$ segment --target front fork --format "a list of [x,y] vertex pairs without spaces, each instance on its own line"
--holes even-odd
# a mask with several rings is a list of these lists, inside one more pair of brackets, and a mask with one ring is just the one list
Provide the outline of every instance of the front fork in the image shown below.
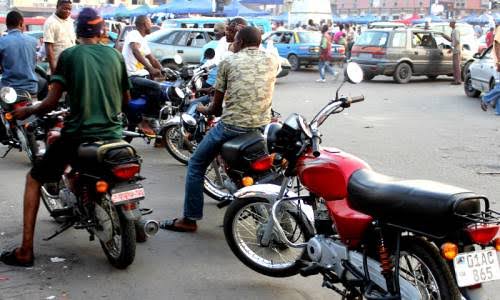
[[294,243],[289,240],[286,235],[280,224],[280,220],[282,216],[282,211],[278,209],[283,201],[298,200],[300,201],[300,197],[292,198],[283,198],[292,180],[292,178],[285,176],[281,185],[280,191],[277,196],[272,202],[272,206],[269,220],[265,226],[263,236],[261,240],[261,245],[269,245],[273,237],[273,232],[277,233],[280,240],[284,241],[289,247],[294,248],[303,248],[308,244],[304,243]]

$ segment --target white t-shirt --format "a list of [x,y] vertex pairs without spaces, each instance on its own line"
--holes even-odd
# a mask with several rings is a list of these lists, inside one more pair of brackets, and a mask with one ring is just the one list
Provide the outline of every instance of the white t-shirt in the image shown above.
[[230,51],[229,50],[230,43],[227,42],[226,37],[222,37],[219,41],[215,50],[215,55],[213,59],[213,62],[217,65],[223,60],[232,54],[234,53]]
[[45,43],[52,43],[53,45],[55,58],[57,63],[59,55],[66,49],[71,47],[75,45],[76,37],[74,23],[71,17],[64,19],[59,18],[56,14],[52,14],[51,16],[47,18],[44,24],[44,33],[43,35]]
[[133,30],[126,35],[122,52],[125,62],[128,76],[145,76],[149,74],[144,65],[137,60],[133,53],[130,43],[138,43],[140,52],[144,57],[151,54],[151,51],[145,38],[141,35],[139,31]]

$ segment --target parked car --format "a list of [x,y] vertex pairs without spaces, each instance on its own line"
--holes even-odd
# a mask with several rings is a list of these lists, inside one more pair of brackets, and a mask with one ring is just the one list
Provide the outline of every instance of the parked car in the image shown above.
[[469,66],[465,75],[464,80],[464,90],[466,95],[470,97],[479,97],[481,93],[485,93],[489,91],[494,88],[496,80],[497,71],[496,70],[495,63],[492,57],[492,47],[488,47],[483,53],[475,55],[475,59]]
[[[440,32],[414,28],[410,29],[386,29],[370,30],[363,32],[354,45],[352,51],[351,60],[360,64],[365,74],[365,79],[369,80],[378,75],[393,76],[394,80],[399,83],[408,83],[413,75],[425,75],[430,79],[434,79],[441,75],[447,75],[452,76],[453,70],[451,43],[448,36]],[[465,66],[469,59],[462,57],[461,67]]]
[[199,63],[200,57],[202,55],[203,47],[209,42],[215,39],[215,35],[213,29],[199,28],[190,28],[186,29],[182,28],[177,28],[173,29],[166,29],[155,32],[146,38],[153,54],[163,65],[167,66],[174,63],[174,55],[179,54],[182,58],[184,63],[195,64]]
[[[467,57],[468,59],[472,58],[474,54],[479,52],[479,42],[475,35],[474,29],[472,25],[465,23],[456,23],[456,28],[459,32],[462,45],[462,55]],[[451,29],[448,22],[440,22],[438,23],[430,23],[429,28],[430,30],[437,31],[443,33],[449,37],[451,33]],[[426,24],[419,24],[414,26],[416,28],[423,29]]]
[[[229,21],[228,18],[212,17],[192,17],[190,18],[185,18],[173,19],[165,20],[162,24],[162,29],[175,28],[189,28],[193,29],[200,28],[214,28],[215,24]],[[264,33],[270,32],[272,27],[269,19],[265,18],[245,18],[249,25],[259,28]]]
[[[288,75],[291,69],[291,65],[288,60],[288,59],[285,58],[280,56],[280,68],[278,73],[276,77],[280,78],[284,77]],[[205,45],[202,49],[202,54],[200,57],[200,62],[204,60],[205,54],[205,52],[209,50],[207,49],[211,49],[215,50],[217,48],[218,42],[217,40],[213,40]]]
[[[293,71],[299,70],[302,65],[313,65],[319,62],[321,36],[321,33],[316,31],[305,31],[283,30],[271,32],[263,37],[263,44],[266,46],[271,38],[274,45],[277,49],[280,56],[288,59],[289,62]],[[332,57],[334,61],[345,60],[345,47],[342,45],[332,44]]]
[[[128,25],[124,27],[123,28],[119,34],[117,40],[116,38],[114,48],[121,52],[123,48],[123,44],[126,36],[130,31],[135,30],[135,25]],[[152,30],[152,32],[155,32],[159,30],[160,28],[159,26],[153,25]]]

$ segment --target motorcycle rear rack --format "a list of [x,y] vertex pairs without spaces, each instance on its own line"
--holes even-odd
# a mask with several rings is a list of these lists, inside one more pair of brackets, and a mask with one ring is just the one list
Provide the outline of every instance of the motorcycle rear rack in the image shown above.
[[471,222],[471,223],[488,224],[500,224],[500,213],[496,211],[491,209],[487,209],[487,210],[479,213],[465,214],[461,214],[455,213],[456,216]]

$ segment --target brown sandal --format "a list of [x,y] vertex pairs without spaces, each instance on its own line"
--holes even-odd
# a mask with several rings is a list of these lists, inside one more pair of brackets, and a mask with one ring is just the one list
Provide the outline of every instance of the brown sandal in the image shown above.
[[168,219],[160,223],[160,228],[166,230],[178,232],[195,232],[197,229],[197,225],[195,221],[191,222],[186,222],[183,217],[182,219],[174,218],[176,219],[168,220]]

